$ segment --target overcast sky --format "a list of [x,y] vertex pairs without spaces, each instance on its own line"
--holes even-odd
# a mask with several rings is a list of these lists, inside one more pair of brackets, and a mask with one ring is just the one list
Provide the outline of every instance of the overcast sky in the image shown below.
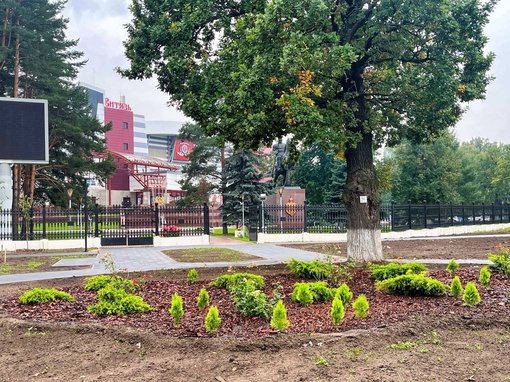
[[[105,90],[107,98],[118,101],[122,95],[136,114],[143,114],[147,120],[165,120],[182,121],[186,119],[179,111],[167,105],[168,96],[158,90],[156,80],[132,81],[121,78],[113,69],[118,66],[128,67],[122,43],[128,37],[124,25],[130,21],[131,17],[128,7],[130,0],[105,1],[101,0],[68,0],[64,14],[69,20],[67,36],[72,39],[79,39],[77,49],[83,52],[88,62],[79,75],[79,80]],[[486,30],[489,40],[488,49],[497,55],[490,72],[496,79],[489,85],[486,100],[471,102],[468,111],[455,129],[456,136],[462,141],[467,141],[474,137],[483,137],[493,141],[510,143],[510,69],[510,35],[508,31],[510,22],[510,0],[500,0]]]

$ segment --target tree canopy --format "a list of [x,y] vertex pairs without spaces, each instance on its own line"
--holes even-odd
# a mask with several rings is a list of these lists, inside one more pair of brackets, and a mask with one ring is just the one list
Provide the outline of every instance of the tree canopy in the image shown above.
[[[487,73],[493,57],[483,51],[487,40],[482,31],[497,0],[412,0],[408,1],[378,0],[238,0],[175,0],[157,1],[132,0],[132,22],[127,26],[128,37],[124,47],[131,66],[119,72],[130,79],[142,79],[157,75],[160,89],[168,93],[174,104],[203,127],[208,134],[219,134],[239,147],[255,148],[262,143],[268,145],[276,138],[291,134],[296,145],[318,143],[326,149],[346,159],[348,175],[343,195],[348,211],[348,256],[353,259],[382,260],[379,218],[379,193],[373,161],[373,148],[384,142],[392,146],[405,138],[416,142],[433,139],[457,121],[463,111],[460,103],[483,97],[490,78]],[[367,196],[367,204],[360,204],[360,196]]]

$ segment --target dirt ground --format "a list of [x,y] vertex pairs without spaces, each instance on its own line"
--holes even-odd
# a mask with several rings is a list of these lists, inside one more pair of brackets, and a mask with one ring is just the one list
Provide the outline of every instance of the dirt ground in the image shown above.
[[[96,300],[94,293],[83,291],[84,280],[79,278],[54,280],[33,283],[0,285],[0,352],[2,356],[1,381],[258,381],[510,381],[510,300],[510,279],[493,273],[489,289],[484,289],[477,281],[480,266],[462,266],[458,272],[462,282],[476,281],[483,301],[474,308],[465,307],[451,296],[435,298],[416,298],[391,296],[375,290],[365,269],[352,269],[353,278],[346,280],[355,296],[365,293],[370,304],[369,317],[359,320],[348,310],[343,323],[337,328],[329,321],[329,304],[315,304],[309,307],[300,307],[290,299],[292,285],[298,280],[290,276],[283,265],[268,267],[223,269],[217,268],[198,269],[199,281],[188,287],[185,271],[156,271],[134,276],[146,280],[139,293],[156,311],[141,315],[102,318],[89,314],[85,308]],[[232,306],[228,292],[207,286],[210,280],[229,271],[245,271],[266,276],[266,295],[278,287],[283,297],[291,324],[287,331],[280,333],[271,329],[267,319],[242,317]],[[508,246],[509,237],[486,237],[458,239],[385,241],[384,250],[387,258],[487,259],[487,253],[496,251],[496,245]],[[25,307],[16,302],[20,294],[34,287],[53,287],[71,292],[78,300],[74,303],[54,303],[41,307]],[[206,287],[211,294],[211,302],[219,307],[222,322],[219,333],[212,335],[202,329],[204,313],[193,307],[200,287]],[[179,328],[174,327],[168,314],[169,300],[174,290],[184,297],[186,312]],[[344,245],[316,244],[305,248],[321,253],[346,254]],[[430,275],[446,283],[452,279],[442,266],[430,270]]]

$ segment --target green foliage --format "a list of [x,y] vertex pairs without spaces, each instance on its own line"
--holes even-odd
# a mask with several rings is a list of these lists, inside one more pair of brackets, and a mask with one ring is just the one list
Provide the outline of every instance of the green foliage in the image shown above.
[[181,318],[182,318],[184,314],[183,301],[181,295],[180,297],[176,291],[172,296],[171,301],[171,306],[169,310],[170,315],[173,317],[174,324],[175,326],[179,326]]
[[197,308],[200,310],[202,310],[206,308],[209,304],[209,295],[206,289],[202,287],[197,298]]
[[221,322],[221,317],[220,319],[218,308],[215,306],[211,306],[209,309],[207,314],[205,318],[205,328],[208,333],[213,333],[218,331],[219,326]]
[[348,285],[344,283],[337,289],[336,295],[335,297],[339,298],[341,301],[344,307],[348,306],[349,303],[352,299],[353,295]]
[[468,282],[465,287],[463,295],[463,299],[464,305],[469,307],[473,307],[478,304],[481,300],[481,298],[476,286],[473,282]]
[[287,318],[287,311],[284,305],[282,300],[278,300],[278,301],[273,309],[270,325],[273,328],[280,331],[286,329],[290,324]]
[[489,271],[487,266],[483,266],[480,270],[479,279],[480,283],[486,288],[488,287],[490,280],[491,276],[490,271]]
[[451,260],[448,264],[446,270],[452,274],[452,275],[455,274],[458,269],[460,265],[458,263],[455,259],[451,259]]
[[395,262],[393,262],[383,265],[369,264],[369,268],[372,272],[372,276],[375,280],[380,281],[392,278],[409,273],[414,274],[419,274],[427,271],[427,267],[423,264],[417,262],[413,262],[400,264]]
[[450,291],[453,296],[458,299],[462,294],[463,292],[463,288],[459,277],[457,276],[455,276],[452,281],[450,288]]
[[354,310],[356,318],[365,318],[368,314],[369,308],[369,304],[367,299],[365,295],[361,293],[353,303],[352,306]]
[[92,313],[100,315],[119,315],[135,313],[141,313],[149,311],[152,309],[149,304],[145,303],[141,297],[130,294],[123,289],[116,288],[113,284],[109,284],[98,291],[98,297],[99,301],[98,303],[87,307],[87,310]]
[[291,259],[287,266],[292,274],[297,277],[309,279],[324,280],[330,278],[333,267],[332,264],[323,262],[318,260],[308,261],[303,261]]
[[225,288],[230,291],[234,288],[239,284],[243,284],[247,282],[247,281],[251,281],[256,289],[260,289],[264,287],[265,281],[263,276],[247,273],[235,273],[231,275],[223,275],[216,278],[210,285],[213,286]]
[[[312,295],[313,301],[318,302],[327,302],[332,301],[336,294],[337,290],[329,287],[325,281],[316,281],[318,282],[300,283],[296,283],[293,290],[292,297],[293,301],[299,301],[297,296],[301,293],[299,289],[303,288],[302,285],[306,285]],[[304,299],[307,300],[307,298]]]
[[238,283],[230,289],[231,294],[233,295],[234,305],[240,312],[242,314],[246,316],[261,316],[267,318],[269,317],[270,307],[265,294],[261,290],[257,289],[254,281],[250,279],[243,282]]
[[111,285],[115,288],[124,290],[128,293],[132,293],[136,291],[136,286],[133,280],[127,279],[121,276],[115,275],[99,275],[86,278],[86,282],[85,289],[89,291],[98,291],[109,285]]
[[70,301],[74,301],[74,298],[69,293],[61,291],[55,289],[39,288],[34,288],[34,289],[27,291],[21,295],[19,299],[22,304],[38,304],[55,301],[55,300]]
[[292,299],[306,306],[311,305],[313,302],[313,294],[310,289],[310,284],[308,283],[299,283],[295,285],[292,295]]
[[331,309],[330,314],[334,325],[339,325],[343,320],[345,316],[345,309],[341,299],[337,297],[336,296],[333,300]]
[[448,287],[438,280],[433,279],[421,274],[406,274],[376,282],[376,289],[384,291],[391,294],[410,296],[440,296],[445,294]]
[[195,270],[197,269],[190,269],[187,276],[187,283],[190,285],[194,283],[198,278],[198,272]]
[[506,248],[498,245],[498,252],[494,254],[495,253],[488,253],[488,259],[493,262],[488,267],[495,272],[504,274],[508,276],[510,275],[510,251]]

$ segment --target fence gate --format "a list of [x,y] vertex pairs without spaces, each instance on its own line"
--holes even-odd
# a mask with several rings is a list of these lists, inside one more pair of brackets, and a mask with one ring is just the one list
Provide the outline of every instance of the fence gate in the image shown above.
[[98,220],[98,225],[102,246],[150,245],[153,245],[153,241],[155,224],[155,212],[150,208],[146,207],[127,208],[119,206],[104,207],[99,213]]

